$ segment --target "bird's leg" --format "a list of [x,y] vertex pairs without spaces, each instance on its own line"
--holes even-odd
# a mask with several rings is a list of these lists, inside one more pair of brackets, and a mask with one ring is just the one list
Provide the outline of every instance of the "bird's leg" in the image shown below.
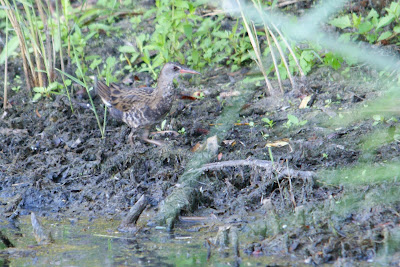
[[179,133],[175,131],[171,130],[167,130],[163,131],[151,132],[150,135],[160,134],[161,135],[171,134],[175,137],[179,136]]
[[141,138],[145,141],[149,143],[154,144],[158,146],[162,146],[165,144],[161,141],[152,140],[148,138],[149,134],[149,127],[145,127],[147,128],[144,128]]

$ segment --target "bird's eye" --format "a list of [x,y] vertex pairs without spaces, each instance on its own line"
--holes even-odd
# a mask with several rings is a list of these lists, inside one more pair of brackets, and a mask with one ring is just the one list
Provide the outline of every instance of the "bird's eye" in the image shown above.
[[173,70],[175,71],[179,71],[181,69],[177,66],[174,66]]

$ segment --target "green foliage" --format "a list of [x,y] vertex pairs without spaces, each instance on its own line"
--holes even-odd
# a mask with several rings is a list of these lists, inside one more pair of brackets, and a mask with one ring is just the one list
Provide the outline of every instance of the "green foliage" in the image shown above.
[[165,130],[166,125],[167,121],[165,118],[161,123],[160,127],[156,126],[156,130],[160,132]]
[[374,119],[373,126],[374,126],[379,124],[385,121],[383,116],[381,115],[373,115],[373,121]]
[[33,97],[32,101],[38,101],[42,96],[50,97],[51,94],[59,94],[60,90],[64,87],[62,85],[57,82],[52,82],[46,87],[37,87],[33,88],[33,90],[35,93]]
[[184,127],[183,127],[177,132],[183,135],[186,134],[186,131]]
[[332,67],[334,70],[338,70],[340,68],[343,61],[343,58],[331,52],[329,52],[325,54],[324,60],[323,60],[325,65]]
[[[400,40],[398,36],[400,29],[399,19],[400,15],[400,6],[399,2],[392,2],[388,8],[385,8],[386,14],[381,17],[373,8],[365,18],[360,15],[352,14],[346,14],[331,20],[329,23],[334,26],[346,31],[341,36],[341,40],[350,40],[354,41],[358,40],[363,41],[368,41],[369,43],[373,43],[385,40],[398,44]],[[389,28],[386,26],[392,26]]]
[[[103,56],[88,53],[87,44],[102,32],[110,35],[118,31],[117,27],[113,26],[117,16],[116,11],[124,10],[124,4],[119,1],[98,1],[96,6],[85,6],[73,7],[69,1],[56,2],[56,12],[46,17],[46,21],[41,21],[42,17],[33,17],[28,20],[38,29],[39,39],[44,41],[48,37],[42,29],[47,22],[54,51],[54,55],[59,52],[59,58],[67,58],[75,66],[73,76],[82,81],[87,78],[89,72],[95,71],[101,77],[106,77],[106,81],[116,81],[115,75],[119,74],[114,71],[116,65],[124,61],[124,69],[132,72],[145,71],[151,72],[155,77],[160,66],[169,61],[176,61],[196,69],[213,66],[227,65],[234,71],[239,70],[243,64],[251,61],[251,54],[252,46],[242,20],[238,19],[232,24],[226,22],[226,16],[222,14],[206,17],[199,15],[198,9],[202,6],[202,1],[170,0],[163,1],[157,0],[154,8],[148,10],[142,15],[135,15],[129,20],[134,30],[143,23],[150,21],[150,27],[155,27],[151,34],[145,33],[139,33],[135,38],[135,46],[128,43],[118,47],[120,53],[118,62],[109,58],[103,63]],[[296,55],[305,73],[309,72],[315,63],[315,52],[307,50],[298,50]],[[65,93],[69,96],[69,92],[64,83],[64,87],[38,86],[35,92],[41,94]],[[18,39],[12,36],[8,45],[8,55],[15,55]],[[295,73],[297,68],[293,56],[289,56],[289,73]],[[281,61],[279,68],[283,78],[288,77],[288,72]],[[45,71],[49,77],[53,77],[50,73],[52,68],[56,67],[64,70],[63,66],[54,66]],[[7,16],[5,10],[0,10],[0,18]],[[4,49],[0,55],[0,62],[5,59]],[[265,45],[264,55],[268,55],[270,51]],[[36,4],[28,1],[34,11]],[[4,23],[0,22],[0,28],[4,27]],[[258,36],[266,33],[257,32]],[[58,58],[53,62],[61,62]],[[38,94],[35,99],[39,99]]]
[[[238,19],[230,30],[224,29],[222,31],[221,26],[224,16],[220,15],[212,18],[210,17],[204,18],[197,14],[196,11],[200,4],[199,2],[190,2],[182,0],[176,0],[174,1],[156,1],[156,7],[146,12],[143,16],[139,16],[131,20],[134,28],[141,22],[150,17],[154,18],[154,31],[151,35],[142,33],[136,37],[136,47],[125,45],[119,47],[121,61],[128,61],[128,65],[124,68],[130,71],[149,71],[156,75],[155,69],[167,62],[176,61],[189,66],[195,69],[200,69],[206,66],[226,64],[231,65],[233,70],[237,70],[242,63],[250,58],[248,51],[251,47],[249,40],[245,33],[244,29],[239,30],[240,23]],[[145,62],[140,66],[135,66],[132,63],[138,60]]]
[[262,120],[265,124],[266,127],[272,128],[275,124],[275,123],[274,121],[267,118],[262,118]]
[[303,126],[309,121],[305,120],[300,121],[296,116],[289,114],[287,115],[288,121],[286,123],[286,127],[289,128],[295,126]]
[[[399,32],[400,34],[400,25],[399,21],[400,15],[400,6],[399,2],[392,2],[388,8],[385,8],[385,15],[380,16],[377,11],[373,9],[364,17],[355,13],[342,15],[329,21],[329,24],[342,30],[343,32],[340,37],[341,40],[346,42],[351,41],[364,41],[372,44],[383,41],[396,44],[400,44]],[[349,57],[343,58],[335,53],[329,52],[324,55],[323,63],[328,66],[332,67],[333,69],[338,70],[344,61],[350,65],[356,64],[354,58]]]

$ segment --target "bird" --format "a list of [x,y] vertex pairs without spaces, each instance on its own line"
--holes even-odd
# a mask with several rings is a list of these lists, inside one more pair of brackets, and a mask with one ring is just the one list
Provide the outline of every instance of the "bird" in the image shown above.
[[124,122],[132,129],[128,139],[133,147],[132,135],[140,129],[144,129],[140,138],[146,142],[160,146],[164,144],[163,142],[149,139],[148,137],[150,127],[161,120],[171,109],[175,93],[173,80],[181,74],[189,73],[190,74],[202,74],[180,64],[172,62],[168,62],[162,68],[155,88],[147,87],[140,88],[132,87],[128,87],[124,85],[116,83],[111,83],[107,85],[103,82],[99,80],[95,81],[96,90],[102,101],[110,110],[111,117]]

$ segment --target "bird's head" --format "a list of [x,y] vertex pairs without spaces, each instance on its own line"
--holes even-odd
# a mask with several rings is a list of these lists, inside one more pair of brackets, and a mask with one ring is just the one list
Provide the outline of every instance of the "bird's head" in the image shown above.
[[161,75],[174,78],[178,76],[180,74],[190,73],[191,74],[202,74],[198,72],[190,69],[177,63],[173,63],[169,62],[171,63],[166,63],[162,70],[161,71]]

